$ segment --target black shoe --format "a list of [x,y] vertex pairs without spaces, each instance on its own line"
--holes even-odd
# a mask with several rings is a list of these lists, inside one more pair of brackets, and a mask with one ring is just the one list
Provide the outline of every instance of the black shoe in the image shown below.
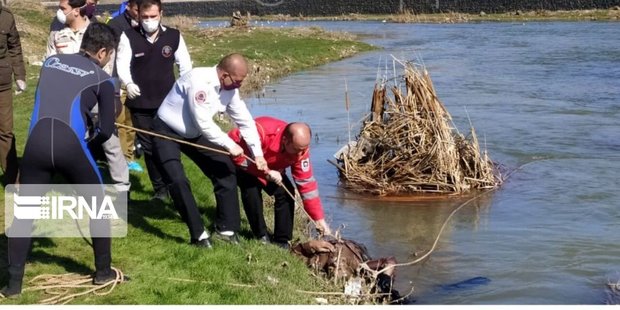
[[8,280],[7,286],[3,287],[0,291],[0,294],[6,298],[13,298],[17,297],[21,294],[22,290],[22,283],[24,275],[24,265],[9,265],[7,269],[9,275]]
[[190,241],[190,244],[196,246],[196,247],[200,247],[210,249],[212,248],[211,239],[209,236],[208,238],[207,238],[200,240],[195,240],[195,239]]
[[14,298],[18,297],[21,293],[21,287],[19,287],[11,286],[10,284],[7,286],[3,287],[0,291],[1,296],[5,298]]
[[[95,274],[93,278],[93,284],[96,285],[102,285],[114,280],[117,278],[117,274],[115,270],[111,269],[110,269],[106,271],[99,271],[95,272]],[[120,278],[119,283],[129,281],[129,279],[127,276],[123,275],[121,279]]]
[[272,241],[271,243],[285,250],[289,250],[290,248],[290,246],[288,242],[274,242]]
[[268,236],[266,235],[261,236],[263,237],[258,238],[258,240],[261,244],[266,245],[270,243],[270,240]]
[[136,140],[134,144],[134,157],[137,158],[141,158],[144,153],[144,151],[141,144]]
[[232,244],[239,244],[239,240],[237,235],[235,232],[234,234],[229,236],[227,235],[223,235],[218,231],[216,231],[214,235],[216,238],[222,241]]
[[168,188],[160,188],[151,198],[151,200],[158,200],[162,202],[165,202],[169,197],[169,193],[167,189]]

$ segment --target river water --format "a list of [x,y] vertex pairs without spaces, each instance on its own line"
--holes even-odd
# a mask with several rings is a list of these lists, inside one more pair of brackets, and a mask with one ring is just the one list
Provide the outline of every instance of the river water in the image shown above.
[[351,102],[352,136],[359,131],[359,121],[369,110],[372,91],[377,74],[393,74],[391,56],[424,64],[430,73],[439,96],[461,131],[467,132],[470,120],[476,129],[481,143],[493,160],[511,169],[519,168],[499,190],[484,196],[461,209],[448,223],[433,254],[423,263],[397,269],[396,287],[404,294],[413,287],[417,304],[604,304],[606,282],[620,279],[620,193],[620,27],[618,23],[592,22],[554,22],[447,24],[394,24],[374,22],[283,22],[270,25],[280,27],[313,26],[365,35],[362,39],[382,49],[292,75],[265,88],[264,97],[246,99],[253,115],[270,115],[290,121],[308,121],[319,140],[312,144],[312,158],[327,216],[334,228],[344,224],[343,235],[366,244],[372,257],[395,256],[399,262],[408,262],[429,249],[448,215],[464,201],[458,200],[407,202],[350,199],[357,197],[339,187],[337,169],[326,161],[348,140],[347,115],[344,106],[344,81],[347,80]]

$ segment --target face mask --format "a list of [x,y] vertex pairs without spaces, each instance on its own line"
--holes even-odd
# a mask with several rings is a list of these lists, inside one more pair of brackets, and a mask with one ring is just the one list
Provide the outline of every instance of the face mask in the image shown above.
[[229,85],[224,85],[221,87],[225,90],[233,90],[241,87],[240,83],[235,82]]
[[132,28],[136,28],[141,24],[133,18],[128,12],[129,11],[125,11],[124,13],[127,20],[128,19],[130,22],[130,24]]
[[231,84],[227,85],[222,82],[221,84],[222,89],[227,90],[233,90],[241,87],[241,82],[234,81],[232,78],[233,77],[228,76],[228,77],[232,82]]
[[95,13],[96,9],[96,4],[92,3],[94,4],[87,4],[87,5],[84,9],[84,16],[89,17],[87,18],[91,19]]
[[142,24],[143,29],[148,33],[152,33],[156,31],[158,29],[160,21],[157,19],[150,19],[148,20],[143,20],[141,24]]
[[58,9],[56,13],[56,16],[59,22],[63,24],[66,24],[67,20],[67,17],[65,13],[60,9]]

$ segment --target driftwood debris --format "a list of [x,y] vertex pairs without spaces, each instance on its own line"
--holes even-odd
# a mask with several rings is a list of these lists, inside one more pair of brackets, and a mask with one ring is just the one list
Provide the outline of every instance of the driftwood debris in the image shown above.
[[237,28],[247,28],[250,20],[250,15],[249,11],[245,16],[242,15],[240,11],[237,11],[233,12],[232,17],[230,23],[230,27]]
[[485,151],[481,151],[476,133],[472,125],[470,134],[467,138],[452,127],[451,116],[438,98],[429,74],[425,69],[410,63],[404,63],[404,85],[382,81],[376,84],[373,93],[370,115],[364,121],[357,140],[350,143],[336,154],[341,180],[345,187],[355,192],[378,195],[402,195],[420,193],[439,193],[443,194],[462,193],[476,189],[490,189],[501,185],[501,176],[496,166],[490,159]]

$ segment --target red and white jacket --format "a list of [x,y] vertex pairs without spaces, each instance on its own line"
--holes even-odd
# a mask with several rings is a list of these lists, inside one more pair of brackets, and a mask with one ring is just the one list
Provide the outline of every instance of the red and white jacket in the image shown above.
[[[282,147],[281,142],[282,136],[287,123],[281,120],[270,117],[257,117],[255,121],[260,139],[264,157],[270,169],[283,173],[286,168],[291,167],[291,173],[296,186],[302,197],[304,208],[313,220],[319,220],[324,218],[324,213],[318,190],[318,183],[314,177],[308,149],[301,155],[286,153]],[[242,155],[232,159],[234,163],[259,179],[259,181],[266,185],[267,181],[264,173],[258,170],[255,164],[250,162]],[[250,155],[251,153],[247,145],[240,135],[239,129],[235,128],[228,133],[229,137],[243,148],[246,155]]]

